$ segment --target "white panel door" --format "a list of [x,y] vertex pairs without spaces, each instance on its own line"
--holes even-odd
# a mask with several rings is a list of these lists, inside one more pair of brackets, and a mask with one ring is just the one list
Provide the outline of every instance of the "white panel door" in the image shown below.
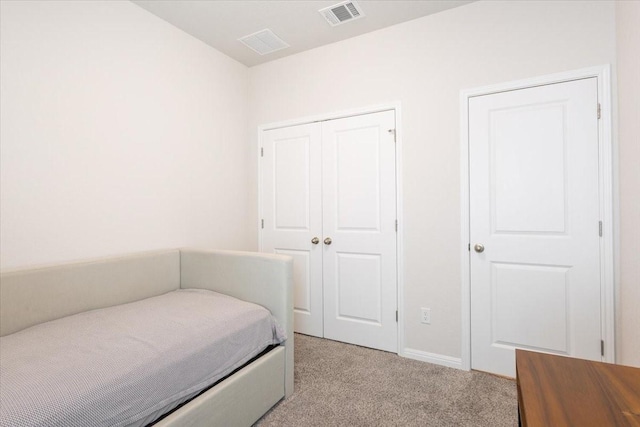
[[321,131],[319,123],[308,124],[266,131],[262,135],[263,152],[262,165],[262,210],[263,214],[262,251],[293,256],[294,308],[294,331],[319,337],[323,336],[322,256],[322,244],[312,243],[314,237],[321,241],[322,233],[321,187]]
[[475,97],[469,100],[471,326],[471,367],[475,369],[513,377],[515,373],[514,348],[520,348],[601,361],[598,157],[597,80],[591,78]]
[[395,115],[394,110],[323,122],[322,132],[323,148],[323,229],[325,242],[323,242],[324,334],[328,338],[392,352],[397,352],[397,338],[396,233],[395,226],[396,214],[395,147],[394,141]]

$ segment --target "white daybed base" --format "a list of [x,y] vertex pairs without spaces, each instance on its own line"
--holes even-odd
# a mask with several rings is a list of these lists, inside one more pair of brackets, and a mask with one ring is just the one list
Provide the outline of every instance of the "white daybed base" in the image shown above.
[[249,426],[254,423],[284,396],[282,382],[285,352],[281,345],[234,374],[157,423],[153,425],[157,427],[182,426]]

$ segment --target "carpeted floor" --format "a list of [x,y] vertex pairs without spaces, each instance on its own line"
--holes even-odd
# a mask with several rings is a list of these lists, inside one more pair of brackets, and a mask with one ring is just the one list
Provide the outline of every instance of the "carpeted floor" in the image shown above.
[[517,426],[517,395],[515,382],[479,372],[468,372],[403,358],[394,354],[327,340],[295,334],[295,393],[288,399],[281,402],[254,425],[262,427],[275,426],[492,426]]

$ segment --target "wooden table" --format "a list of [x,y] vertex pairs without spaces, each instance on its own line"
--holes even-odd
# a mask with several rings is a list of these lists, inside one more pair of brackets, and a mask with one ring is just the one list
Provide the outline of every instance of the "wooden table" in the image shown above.
[[549,426],[595,426],[599,427],[612,426],[640,426],[640,369],[636,368],[521,350],[516,350],[516,370],[519,414],[521,425],[526,427]]

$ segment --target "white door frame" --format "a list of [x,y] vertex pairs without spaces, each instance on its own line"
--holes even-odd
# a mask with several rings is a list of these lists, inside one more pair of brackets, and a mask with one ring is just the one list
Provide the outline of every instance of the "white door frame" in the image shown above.
[[603,225],[603,235],[600,241],[601,277],[601,331],[604,342],[604,355],[602,360],[611,363],[615,363],[615,337],[614,246],[619,240],[619,236],[614,234],[614,203],[616,196],[614,190],[613,146],[612,141],[610,64],[605,65],[476,88],[460,91],[460,132],[461,207],[461,239],[460,244],[462,285],[461,290],[462,340],[461,347],[462,369],[471,370],[471,335],[470,314],[471,310],[470,285],[470,262],[469,155],[468,101],[471,97],[587,78],[597,78],[598,100],[601,107],[601,117],[598,124],[599,140],[599,172],[600,215]]
[[391,110],[395,111],[395,135],[396,139],[395,150],[396,184],[396,216],[398,223],[396,240],[397,252],[396,256],[397,268],[397,308],[398,312],[397,333],[397,347],[399,356],[404,356],[404,322],[403,313],[404,301],[403,297],[404,291],[403,270],[403,244],[402,173],[402,148],[401,103],[398,101],[389,103],[305,117],[262,125],[258,126],[257,132],[258,136],[257,140],[258,144],[257,150],[258,168],[258,240],[259,250],[262,251],[262,218],[264,218],[262,210],[262,169],[260,160],[262,147],[262,133],[267,130],[349,117]]

